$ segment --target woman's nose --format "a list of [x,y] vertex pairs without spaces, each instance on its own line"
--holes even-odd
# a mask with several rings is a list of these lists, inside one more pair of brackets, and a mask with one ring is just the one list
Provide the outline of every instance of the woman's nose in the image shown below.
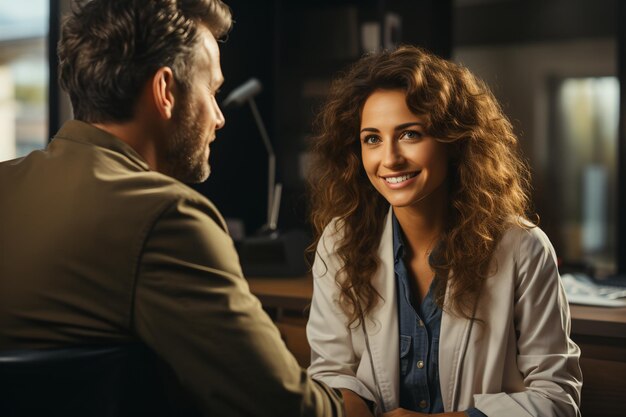
[[386,141],[385,148],[384,147],[383,165],[388,168],[392,168],[402,164],[404,162],[404,158],[398,145],[398,144],[393,141]]

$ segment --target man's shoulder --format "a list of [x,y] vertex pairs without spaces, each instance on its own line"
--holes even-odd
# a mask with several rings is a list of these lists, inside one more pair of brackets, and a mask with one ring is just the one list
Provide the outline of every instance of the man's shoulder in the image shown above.
[[120,198],[127,199],[129,206],[144,207],[149,211],[155,210],[161,212],[169,209],[180,212],[182,207],[193,207],[196,212],[201,212],[213,218],[213,220],[222,225],[224,221],[215,205],[205,196],[183,183],[169,176],[153,171],[128,174],[122,181],[126,185],[119,187],[125,191],[118,193]]
[[128,181],[131,188],[135,188],[143,191],[149,194],[154,193],[157,198],[172,200],[177,200],[182,199],[196,202],[199,204],[206,204],[214,207],[208,198],[195,190],[188,185],[170,176],[154,171],[147,171],[140,173],[135,173],[127,177],[126,181]]

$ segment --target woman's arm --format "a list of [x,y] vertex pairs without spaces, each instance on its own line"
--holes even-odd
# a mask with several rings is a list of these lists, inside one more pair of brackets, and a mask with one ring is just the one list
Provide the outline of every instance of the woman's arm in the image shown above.
[[517,336],[517,353],[516,362],[526,390],[510,393],[474,394],[475,406],[489,417],[506,416],[528,417],[533,416],[572,417],[580,415],[579,407],[582,376],[579,365],[580,350],[569,337],[570,329],[569,306],[559,277],[554,250],[546,235],[538,228],[520,232],[519,246],[510,254],[516,258],[516,277],[513,312],[515,328]]
[[307,336],[311,350],[311,364],[308,370],[309,375],[314,379],[319,380],[334,388],[345,389],[369,401],[377,404],[377,399],[363,382],[355,376],[360,362],[361,352],[356,352],[352,332],[349,328],[347,319],[337,302],[339,295],[339,289],[335,280],[337,272],[340,268],[340,262],[334,251],[334,247],[336,240],[336,234],[330,231],[335,229],[332,222],[327,228],[318,245],[314,264],[312,269],[313,279],[313,295],[307,328]]

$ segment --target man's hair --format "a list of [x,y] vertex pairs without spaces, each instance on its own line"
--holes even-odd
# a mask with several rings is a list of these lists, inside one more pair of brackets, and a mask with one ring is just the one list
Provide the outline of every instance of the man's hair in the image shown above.
[[188,90],[193,68],[199,25],[205,25],[217,39],[223,37],[230,29],[232,23],[230,9],[221,0],[76,0],[69,16],[65,18],[58,48],[60,85],[70,96],[75,118],[87,122],[123,122],[131,119],[136,101],[146,81],[161,67],[171,67],[177,84],[183,92]]

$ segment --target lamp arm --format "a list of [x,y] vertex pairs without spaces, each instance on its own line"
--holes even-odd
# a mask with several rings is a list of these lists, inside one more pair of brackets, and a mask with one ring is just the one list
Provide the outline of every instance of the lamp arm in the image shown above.
[[274,198],[276,163],[275,153],[268,136],[267,131],[261,117],[253,97],[250,97],[248,101],[256,123],[261,135],[263,142],[268,153],[268,178],[267,217],[266,226],[272,226],[272,218]]

